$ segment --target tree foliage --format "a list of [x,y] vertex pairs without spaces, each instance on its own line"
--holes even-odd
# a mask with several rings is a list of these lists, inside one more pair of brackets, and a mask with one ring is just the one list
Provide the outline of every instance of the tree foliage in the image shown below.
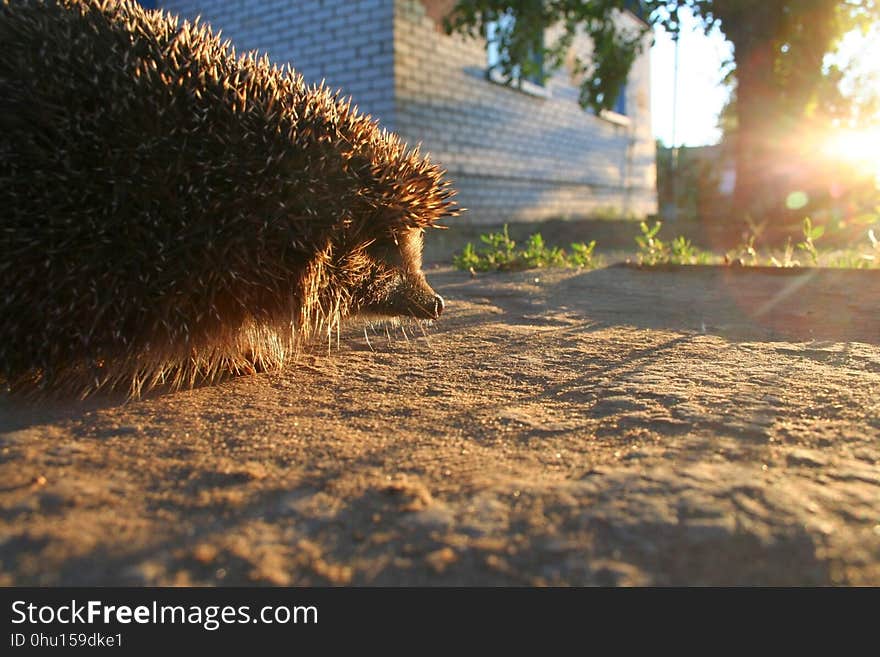
[[[676,36],[680,29],[680,13],[685,7],[701,21],[706,33],[718,27],[736,48],[735,63],[739,64],[758,48],[769,49],[774,55],[763,75],[771,79],[782,109],[787,113],[809,107],[820,87],[827,93],[828,80],[839,80],[843,71],[823,68],[823,59],[841,35],[852,29],[865,29],[880,18],[880,4],[875,0],[647,0],[640,2],[629,0],[458,0],[444,22],[446,32],[486,38],[488,25],[508,15],[514,20],[502,21],[493,36],[501,56],[496,66],[508,80],[514,80],[519,70],[527,77],[548,76],[565,64],[579,30],[593,41],[594,48],[590,61],[584,61],[576,55],[571,56],[574,75],[582,74],[581,104],[597,109],[610,109],[625,81],[633,62],[646,45],[645,36],[655,24]],[[626,25],[617,18],[623,11],[633,11],[644,21],[640,26]],[[543,39],[547,29],[554,26],[560,28],[557,37],[546,44]]]
[[[488,25],[508,15],[503,28],[492,32],[501,56],[497,66],[510,82],[520,70],[536,75],[535,50],[543,54],[544,78],[573,60],[573,73],[582,80],[580,98],[582,105],[597,111],[612,108],[636,58],[648,41],[646,34],[657,25],[677,36],[681,25],[680,14],[686,7],[700,22],[707,33],[717,27],[735,47],[730,77],[734,85],[734,100],[722,119],[729,133],[734,134],[737,175],[734,210],[757,219],[778,207],[780,186],[791,183],[790,167],[784,182],[776,174],[784,143],[798,140],[806,128],[859,117],[852,100],[842,96],[840,85],[845,73],[838,65],[829,65],[826,58],[843,34],[858,27],[865,30],[880,19],[880,0],[646,0],[640,3],[624,0],[458,0],[445,21],[446,30],[486,38]],[[570,56],[575,37],[582,32],[591,38],[595,47],[588,62]],[[633,21],[619,21],[621,11],[636,11],[644,22],[633,28]],[[545,44],[541,37],[552,26],[557,37]],[[876,109],[876,97],[864,101]]]
[[[569,61],[574,75],[582,80],[580,103],[598,110],[612,107],[635,59],[645,45],[645,35],[650,29],[647,22],[625,30],[616,19],[618,13],[637,4],[627,0],[597,0],[590,2],[574,0],[460,0],[445,19],[445,28],[449,33],[457,32],[476,38],[489,38],[489,24],[497,26],[492,34],[500,56],[496,67],[509,82],[513,82],[520,71],[523,78],[546,77]],[[580,30],[592,40],[594,51],[587,62],[570,48]],[[558,35],[547,43],[544,39],[546,29],[552,26],[560,28]],[[500,20],[510,16],[514,20]]]

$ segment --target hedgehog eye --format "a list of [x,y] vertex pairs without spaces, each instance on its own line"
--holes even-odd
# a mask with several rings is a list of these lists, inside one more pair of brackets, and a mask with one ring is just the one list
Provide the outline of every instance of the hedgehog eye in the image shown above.
[[400,267],[403,263],[403,258],[401,252],[400,247],[391,241],[382,240],[374,243],[367,248],[367,253],[374,261],[395,267]]

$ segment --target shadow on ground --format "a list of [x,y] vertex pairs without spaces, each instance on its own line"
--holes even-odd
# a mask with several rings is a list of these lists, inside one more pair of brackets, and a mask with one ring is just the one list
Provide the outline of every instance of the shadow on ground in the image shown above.
[[547,271],[472,277],[444,269],[429,272],[429,280],[449,301],[448,317],[425,330],[369,330],[369,345],[360,326],[351,326],[338,350],[309,353],[283,372],[236,378],[219,385],[122,404],[112,399],[27,406],[8,396],[0,404],[0,584],[183,584],[574,584],[880,584],[880,398],[880,352],[876,278],[821,273],[807,278],[714,270],[662,272],[615,268],[591,272]]

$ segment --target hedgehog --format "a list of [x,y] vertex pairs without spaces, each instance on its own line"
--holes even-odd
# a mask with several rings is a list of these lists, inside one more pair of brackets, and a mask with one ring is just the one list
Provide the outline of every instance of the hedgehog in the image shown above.
[[158,386],[176,389],[214,382],[224,376],[278,369],[300,350],[309,337],[338,333],[340,322],[351,316],[437,319],[445,305],[421,272],[423,232],[459,212],[446,172],[323,83],[310,86],[289,64],[279,68],[257,52],[241,54],[199,19],[191,22],[123,0],[0,0],[0,280],[0,377],[8,390],[33,390],[85,396],[99,390],[126,390],[132,398]]

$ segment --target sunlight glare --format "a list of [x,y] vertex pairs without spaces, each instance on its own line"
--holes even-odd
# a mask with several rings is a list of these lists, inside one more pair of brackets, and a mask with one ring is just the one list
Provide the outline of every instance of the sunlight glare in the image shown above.
[[824,155],[831,161],[844,162],[857,167],[863,172],[869,175],[873,174],[880,187],[880,126],[875,126],[864,130],[841,130],[830,136],[825,142],[822,149]]

